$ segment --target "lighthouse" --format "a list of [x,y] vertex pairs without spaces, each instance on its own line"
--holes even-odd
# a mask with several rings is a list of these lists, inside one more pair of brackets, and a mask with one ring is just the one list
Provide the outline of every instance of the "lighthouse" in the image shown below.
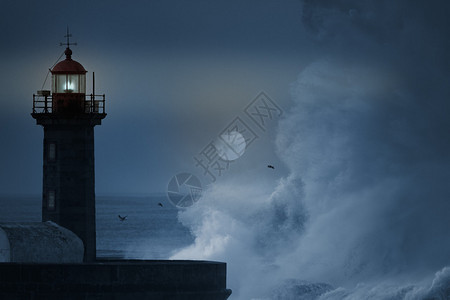
[[0,299],[110,299],[175,299],[198,300],[226,300],[232,292],[226,288],[226,263],[210,261],[172,260],[125,260],[96,257],[95,190],[94,157],[94,126],[99,125],[106,116],[105,109],[105,95],[95,95],[94,91],[90,94],[86,94],[86,70],[78,61],[73,61],[68,32],[64,59],[51,68],[52,79],[51,90],[39,90],[33,97],[32,117],[44,128],[43,159],[42,222],[0,223]]
[[102,119],[106,118],[105,107],[105,95],[86,94],[86,70],[80,63],[72,59],[71,44],[69,40],[70,35],[67,31],[67,39],[65,53],[65,59],[56,64],[50,71],[52,75],[51,90],[39,90],[33,97],[33,110],[31,115],[44,130],[43,153],[42,222],[51,221],[72,231],[84,242],[84,262],[93,262],[96,258],[95,172],[94,153],[94,127],[101,124]]

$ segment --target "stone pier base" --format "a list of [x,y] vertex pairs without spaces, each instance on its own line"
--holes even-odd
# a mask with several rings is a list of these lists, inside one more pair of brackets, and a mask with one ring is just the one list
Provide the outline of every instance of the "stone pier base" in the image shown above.
[[48,300],[57,299],[149,299],[226,300],[232,292],[226,288],[226,264],[221,262],[199,261],[124,260],[115,261],[99,261],[92,263],[66,264],[0,263],[0,299],[44,299]]

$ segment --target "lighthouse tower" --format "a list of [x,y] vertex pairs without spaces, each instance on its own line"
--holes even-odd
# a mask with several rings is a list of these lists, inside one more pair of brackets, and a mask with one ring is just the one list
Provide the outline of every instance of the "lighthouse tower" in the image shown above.
[[58,63],[50,70],[52,74],[52,82],[51,91],[45,90],[39,90],[33,97],[33,108],[32,117],[36,119],[36,123],[44,127],[42,217],[42,221],[52,221],[74,232],[84,242],[84,262],[94,261],[96,257],[95,193],[94,136],[94,126],[101,125],[101,120],[106,117],[105,108],[105,95],[86,94],[86,70],[80,63],[72,59],[69,38],[71,36],[68,32],[65,54],[66,58]]

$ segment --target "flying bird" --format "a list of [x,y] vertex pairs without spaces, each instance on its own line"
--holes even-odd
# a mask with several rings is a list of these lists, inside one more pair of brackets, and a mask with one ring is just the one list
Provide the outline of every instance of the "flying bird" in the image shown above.
[[122,222],[126,220],[127,216],[121,217],[123,216],[118,215],[118,219],[119,217],[120,221],[122,221]]
[[267,167],[273,169],[274,169],[276,168],[272,165],[268,165]]
[[162,203],[158,203],[159,206],[162,207],[163,207],[163,204]]

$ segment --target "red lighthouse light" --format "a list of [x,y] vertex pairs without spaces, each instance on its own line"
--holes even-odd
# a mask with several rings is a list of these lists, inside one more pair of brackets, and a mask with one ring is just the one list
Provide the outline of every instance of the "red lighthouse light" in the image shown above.
[[86,112],[85,98],[86,88],[86,74],[87,72],[81,64],[71,59],[72,52],[70,48],[66,48],[65,53],[66,59],[60,62],[51,70],[52,76],[52,90],[53,98],[52,105],[54,113],[77,114]]

